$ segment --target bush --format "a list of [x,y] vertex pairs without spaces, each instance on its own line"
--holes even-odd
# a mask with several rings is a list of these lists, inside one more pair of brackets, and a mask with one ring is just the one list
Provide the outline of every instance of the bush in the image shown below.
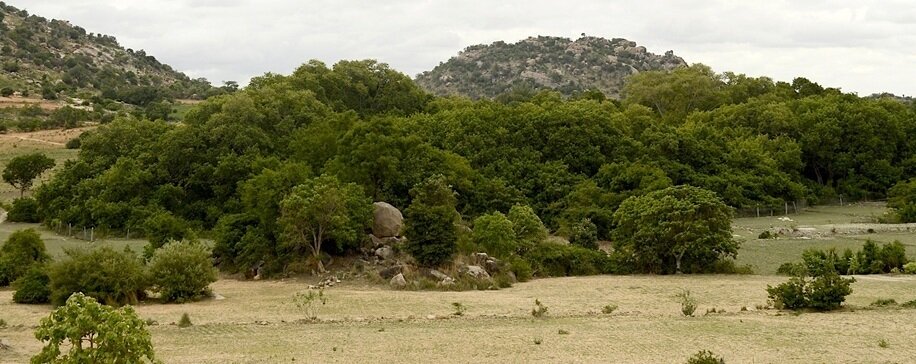
[[909,262],[903,266],[903,272],[907,274],[916,274],[916,262]]
[[524,259],[517,256],[513,256],[505,260],[509,271],[515,275],[517,281],[522,282],[528,281],[532,278],[533,274],[533,270],[529,262]]
[[67,258],[51,265],[48,271],[50,279],[51,303],[55,305],[62,305],[72,293],[80,292],[110,305],[136,304],[139,300],[145,297],[145,290],[149,287],[143,264],[134,252],[127,250],[119,252],[105,245],[91,250],[69,250],[65,251]]
[[46,267],[37,264],[31,266],[28,271],[13,283],[13,286],[16,290],[13,296],[13,301],[17,303],[26,304],[41,304],[48,303],[50,299],[50,290],[49,286],[50,280],[46,271]]
[[13,89],[8,87],[3,87],[5,88],[0,89],[0,96],[7,97],[13,95],[14,91]]
[[193,324],[190,319],[189,315],[187,313],[183,313],[177,325],[180,328],[186,328],[192,326],[193,326]]
[[193,234],[188,223],[184,220],[175,216],[168,212],[161,212],[153,215],[146,220],[145,225],[145,232],[152,248],[157,249],[170,240],[182,240],[192,238]]
[[[127,363],[156,362],[151,337],[145,323],[130,306],[118,309],[101,305],[93,298],[77,293],[67,299],[66,304],[53,311],[49,317],[43,319],[34,336],[46,344],[38,354],[31,359],[31,363]],[[69,348],[69,353],[61,354],[61,348]]]
[[413,200],[409,207],[405,210],[405,233],[407,240],[404,248],[421,265],[433,267],[439,266],[450,260],[457,248],[457,241],[458,235],[456,225],[461,217],[455,208],[457,201],[454,192],[448,184],[443,176],[437,175],[417,184],[410,192]]
[[81,141],[80,137],[76,137],[71,139],[66,142],[65,147],[68,149],[79,149],[81,146]]
[[569,240],[571,244],[589,249],[597,249],[598,233],[598,228],[590,219],[586,218],[571,227]]
[[495,213],[482,215],[473,221],[473,242],[483,249],[489,254],[501,259],[503,259],[515,253],[518,249],[518,244],[516,238],[516,234],[513,228],[513,224],[506,216],[496,211]]
[[765,230],[758,235],[758,239],[770,239],[775,237],[769,230]]
[[767,286],[768,297],[776,308],[798,310],[796,309],[809,308],[824,311],[838,308],[845,301],[845,297],[852,292],[850,284],[856,281],[852,278],[845,278],[840,276],[834,271],[824,269],[822,274],[811,279],[803,275],[793,277],[788,281],[773,287]]
[[715,355],[712,351],[703,350],[693,355],[693,356],[688,359],[687,364],[725,364],[724,359]]
[[916,222],[916,177],[907,181],[903,181],[899,182],[894,186],[888,190],[888,201],[887,206],[893,208],[902,223]]
[[7,216],[8,221],[13,222],[33,223],[37,223],[41,220],[38,214],[38,203],[34,198],[28,197],[21,197],[14,200]]
[[547,230],[541,220],[530,206],[524,205],[514,205],[509,211],[507,217],[512,222],[514,230],[516,234],[516,238],[525,245],[528,246],[541,242],[547,238],[548,234]]
[[39,234],[33,229],[27,229],[14,232],[9,237],[0,249],[0,286],[4,286],[8,285],[26,273],[32,265],[44,263],[50,259],[47,254],[44,243],[41,239]]
[[171,241],[156,251],[149,263],[149,278],[154,290],[160,292],[162,300],[166,302],[176,302],[181,303],[198,299],[209,294],[208,285],[217,280],[217,274],[212,264],[210,253],[200,242],[183,242]]
[[676,298],[681,305],[681,313],[685,316],[689,317],[693,316],[697,308],[697,304],[696,299],[692,296],[690,291],[685,289],[680,292],[676,295]]
[[804,275],[807,271],[805,266],[803,263],[799,263],[787,262],[779,266],[777,270],[777,274],[784,275],[793,276]]
[[523,258],[529,262],[535,276],[546,277],[590,275],[609,273],[616,273],[615,265],[609,256],[603,252],[577,246],[544,242],[534,246]]

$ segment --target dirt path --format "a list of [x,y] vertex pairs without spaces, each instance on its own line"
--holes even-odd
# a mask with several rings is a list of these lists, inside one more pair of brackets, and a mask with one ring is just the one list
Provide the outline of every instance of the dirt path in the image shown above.
[[19,140],[28,141],[32,141],[49,144],[52,145],[60,146],[64,146],[66,144],[62,143],[49,141],[40,139],[30,138],[26,137],[16,136]]

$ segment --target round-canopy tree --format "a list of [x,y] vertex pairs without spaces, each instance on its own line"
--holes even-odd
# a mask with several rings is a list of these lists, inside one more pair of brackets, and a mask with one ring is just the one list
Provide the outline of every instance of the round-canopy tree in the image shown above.
[[16,188],[20,190],[20,198],[32,186],[35,179],[47,170],[55,166],[54,160],[41,153],[34,153],[18,156],[12,159],[3,170],[2,175],[3,180]]
[[636,270],[649,273],[701,272],[724,256],[736,256],[739,245],[732,237],[731,222],[732,211],[714,192],[691,186],[675,186],[625,200],[614,215],[615,229],[613,233],[615,249],[632,258]]

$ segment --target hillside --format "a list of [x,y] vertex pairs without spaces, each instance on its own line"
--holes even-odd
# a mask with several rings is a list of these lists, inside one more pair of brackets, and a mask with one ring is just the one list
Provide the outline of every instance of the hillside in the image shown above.
[[517,87],[537,89],[552,89],[568,95],[591,89],[598,89],[610,98],[619,98],[626,78],[639,72],[655,70],[667,70],[686,65],[685,61],[668,50],[663,56],[648,52],[646,48],[626,39],[616,38],[610,40],[598,37],[584,36],[574,41],[567,38],[538,36],[510,44],[501,41],[486,45],[471,46],[433,69],[417,76],[416,82],[429,91],[438,95],[464,95],[472,98],[493,97]]
[[205,79],[193,79],[165,64],[143,51],[123,48],[113,36],[91,33],[64,20],[49,20],[0,2],[0,85],[6,95],[11,92],[20,96],[39,96],[46,99],[71,98],[89,99],[95,96],[136,105],[143,105],[163,99],[182,98],[205,98],[213,89]]

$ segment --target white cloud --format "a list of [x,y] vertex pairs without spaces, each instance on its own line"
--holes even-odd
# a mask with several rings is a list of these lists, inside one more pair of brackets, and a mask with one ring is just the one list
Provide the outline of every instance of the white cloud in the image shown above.
[[575,38],[581,33],[605,37],[621,37],[635,41],[655,52],[673,50],[690,62],[706,63],[718,71],[733,71],[785,80],[802,75],[823,84],[865,94],[883,91],[912,95],[916,92],[916,9],[909,0],[811,1],[774,0],[765,2],[714,0],[663,1],[658,0],[594,1],[503,0],[498,2],[481,0],[463,1],[429,0],[424,1],[238,0],[23,0],[9,3],[46,17],[66,19],[93,32],[115,35],[125,47],[140,49],[193,76],[204,76],[215,82],[226,80],[245,80],[268,71],[286,73],[313,57],[331,63],[341,59],[375,58],[411,75],[430,69],[469,45],[503,40],[510,43],[533,35],[557,35]]

